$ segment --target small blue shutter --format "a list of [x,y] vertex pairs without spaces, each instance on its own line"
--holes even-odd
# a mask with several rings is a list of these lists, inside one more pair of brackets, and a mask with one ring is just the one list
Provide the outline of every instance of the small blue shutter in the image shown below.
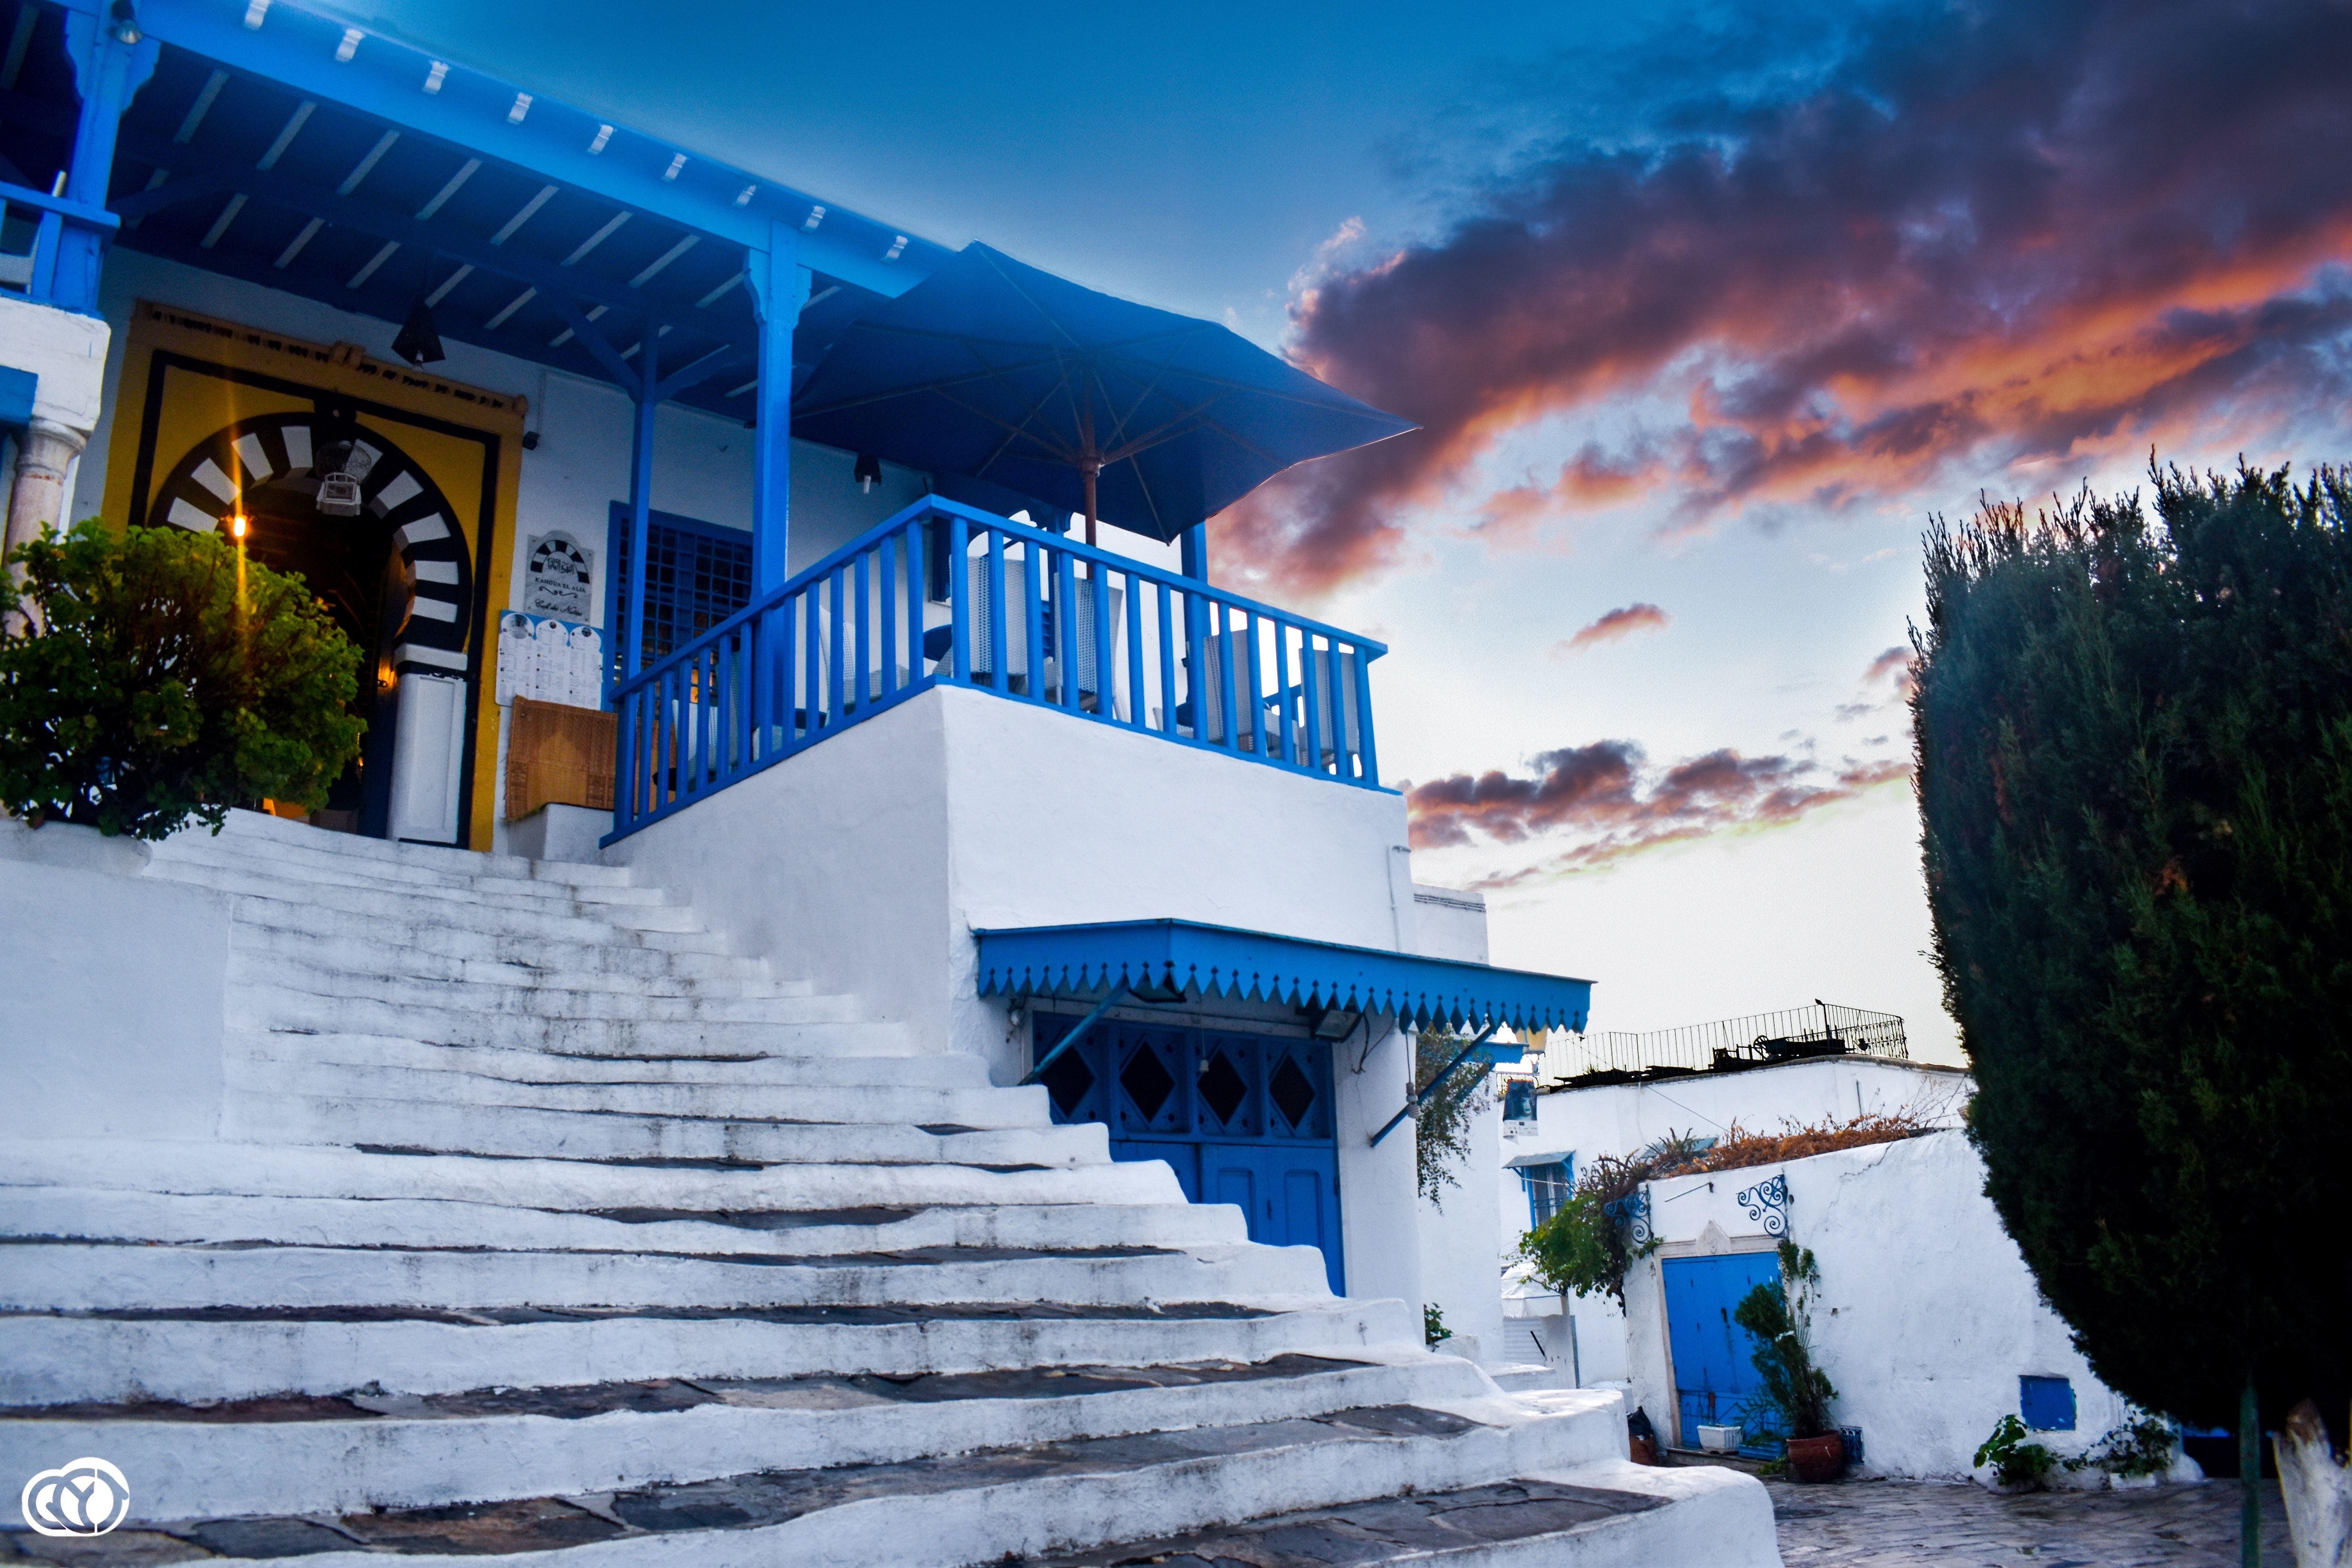
[[2029,1429],[2042,1431],[2074,1431],[2076,1425],[2076,1403],[2069,1378],[2056,1376],[2025,1375],[2020,1376],[2020,1409],[2021,1421]]

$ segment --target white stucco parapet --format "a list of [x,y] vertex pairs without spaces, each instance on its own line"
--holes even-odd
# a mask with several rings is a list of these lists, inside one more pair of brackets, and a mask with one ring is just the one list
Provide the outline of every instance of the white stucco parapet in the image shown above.
[[100,422],[102,386],[111,331],[104,320],[0,295],[0,363],[33,374],[37,378],[32,416],[88,437]]

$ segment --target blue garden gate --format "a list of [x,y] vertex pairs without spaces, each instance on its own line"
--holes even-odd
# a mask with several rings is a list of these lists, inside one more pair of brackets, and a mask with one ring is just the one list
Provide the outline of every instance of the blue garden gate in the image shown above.
[[[1094,1121],[1108,1125],[1111,1156],[1118,1160],[1166,1160],[1192,1202],[1233,1203],[1244,1210],[1251,1240],[1275,1245],[1307,1245],[1322,1250],[1332,1291],[1342,1292],[1344,1278],[1329,1045],[1318,1039],[1104,1018],[1042,1075],[1057,1124]],[[1043,1059],[1079,1020],[1070,1016],[1038,1014],[1034,1023],[1036,1058]]]
[[1696,1447],[1698,1425],[1755,1424],[1755,1411],[1742,1409],[1761,1388],[1751,1357],[1758,1342],[1731,1317],[1739,1301],[1758,1284],[1780,1280],[1777,1253],[1761,1252],[1700,1258],[1669,1258],[1662,1266],[1671,1357],[1678,1405],[1680,1444]]

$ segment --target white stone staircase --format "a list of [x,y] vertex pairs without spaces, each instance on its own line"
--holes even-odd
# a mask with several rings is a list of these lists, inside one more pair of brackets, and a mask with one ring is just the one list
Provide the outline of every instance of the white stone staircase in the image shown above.
[[625,870],[376,843],[238,812],[222,835],[184,834],[158,846],[143,875],[215,889],[233,911],[223,1142],[173,1144],[9,1138],[0,1162],[0,1484],[91,1454],[130,1477],[131,1519],[100,1541],[54,1541],[11,1528],[0,1558],[92,1564],[304,1556],[322,1567],[387,1555],[616,1564],[1102,1563],[1778,1563],[1765,1493],[1730,1472],[1631,1467],[1615,1394],[1507,1395],[1468,1362],[1427,1353],[1405,1303],[1333,1299],[1315,1251],[1251,1245],[1234,1208],[1188,1205],[1164,1164],[1109,1163],[1102,1128],[1053,1126],[1044,1089],[992,1088],[978,1059],[934,1053],[848,999],[779,980]]

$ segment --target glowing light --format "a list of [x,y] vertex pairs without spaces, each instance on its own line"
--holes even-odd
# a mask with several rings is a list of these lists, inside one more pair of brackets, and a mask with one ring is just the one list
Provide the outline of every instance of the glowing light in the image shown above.
[[232,538],[240,541],[246,539],[249,527],[249,521],[242,512],[231,516],[227,521]]

